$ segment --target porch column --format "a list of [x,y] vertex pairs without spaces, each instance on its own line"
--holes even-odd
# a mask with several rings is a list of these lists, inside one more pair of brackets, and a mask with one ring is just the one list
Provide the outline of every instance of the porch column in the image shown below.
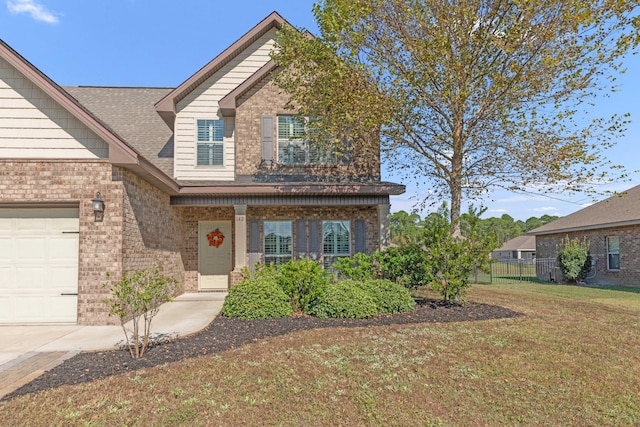
[[379,218],[380,224],[379,237],[379,241],[380,251],[390,246],[391,242],[390,229],[390,204],[379,204],[378,207]]
[[246,215],[247,205],[234,205],[235,215],[235,259],[235,265],[234,272],[240,272],[243,268],[247,266],[246,258],[247,250],[247,228]]

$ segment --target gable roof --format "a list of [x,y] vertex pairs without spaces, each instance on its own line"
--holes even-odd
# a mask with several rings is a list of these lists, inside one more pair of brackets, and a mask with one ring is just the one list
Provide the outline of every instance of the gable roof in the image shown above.
[[171,88],[99,87],[91,86],[66,86],[63,88],[111,129],[127,141],[136,150],[169,177],[173,177],[173,132],[158,115],[153,104],[173,89]]
[[206,80],[236,57],[249,46],[272,29],[274,28],[279,29],[285,24],[290,25],[281,15],[274,11],[220,54],[155,104],[155,107],[158,113],[169,126],[173,129],[177,103],[198,87]]
[[613,196],[576,212],[570,215],[563,217],[530,231],[528,234],[535,235],[540,235],[562,233],[574,231],[588,230],[640,224],[640,184],[622,193]]
[[524,235],[516,237],[506,242],[499,248],[494,251],[518,251],[516,250],[525,251],[535,251],[536,247],[535,240],[536,242],[535,236]]

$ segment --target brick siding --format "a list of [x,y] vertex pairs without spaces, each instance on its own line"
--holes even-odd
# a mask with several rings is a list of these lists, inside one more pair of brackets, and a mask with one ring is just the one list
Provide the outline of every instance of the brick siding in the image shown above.
[[[261,157],[261,118],[264,114],[273,116],[294,114],[291,110],[284,109],[289,97],[267,77],[259,82],[239,98],[237,103],[235,128],[236,134],[236,175],[253,175],[266,170],[260,169]],[[374,151],[366,154],[362,152],[354,153],[352,163],[348,165],[343,164],[284,167],[280,166],[273,172],[289,174],[301,174],[311,176],[348,176],[380,179],[380,152],[378,146]],[[277,146],[277,118],[274,122],[274,135],[276,139],[273,143]]]
[[[122,270],[122,260],[123,188],[121,184],[112,182],[112,168],[108,161],[100,160],[93,161],[19,160],[0,160],[0,203],[78,203],[80,231],[79,240],[78,289],[78,324],[86,325],[103,324],[115,324],[116,319],[110,318],[104,300],[109,295],[102,285],[107,281],[106,271],[119,275]],[[91,202],[98,190],[101,194],[106,205],[103,222],[95,222]]]
[[[605,229],[549,235],[536,235],[536,254],[538,258],[553,258],[557,256],[558,249],[562,247],[562,240],[568,236],[571,239],[577,238],[581,240],[585,238],[589,242],[590,248],[589,253],[596,262],[596,276],[587,282],[600,285],[615,285],[640,286],[640,226],[635,226],[609,228]],[[620,237],[620,270],[608,270],[607,260],[606,237]]]

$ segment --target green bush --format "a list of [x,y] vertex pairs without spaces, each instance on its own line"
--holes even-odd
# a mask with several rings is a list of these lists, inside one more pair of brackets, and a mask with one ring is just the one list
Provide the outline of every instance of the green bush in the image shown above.
[[[178,291],[178,281],[171,277],[164,276],[159,266],[152,271],[143,269],[133,273],[127,270],[123,271],[122,275],[119,281],[102,285],[110,290],[111,296],[104,301],[109,306],[109,314],[118,316],[122,328],[125,335],[126,344],[132,357],[137,359],[143,356],[149,344],[152,320],[158,312],[161,305],[166,302],[172,301],[173,297]],[[132,324],[132,331],[127,330],[126,324],[130,319]],[[108,278],[112,275],[107,273]]]
[[378,313],[392,314],[401,312],[405,312],[413,310],[415,306],[415,302],[407,288],[388,280],[382,279],[380,280],[370,279],[362,281],[352,281],[353,284],[365,291],[372,297],[376,304]]
[[[295,311],[301,311],[306,312],[310,303],[322,290],[330,281],[330,275],[317,262],[307,259],[300,259],[298,260],[292,260],[277,267],[277,272],[275,278],[278,284],[288,297],[291,305]],[[270,270],[265,270],[270,272],[264,274],[272,274]]]
[[377,262],[381,277],[402,285],[408,288],[415,288],[429,284],[427,264],[427,254],[423,247],[416,243],[412,243],[398,247],[390,247],[373,255]]
[[238,284],[230,289],[222,308],[221,315],[228,317],[233,317],[245,319],[259,319],[264,318],[287,317],[293,315],[293,310],[288,297],[278,285],[275,281],[267,277],[261,277],[257,278],[246,278]]
[[369,280],[377,277],[378,272],[374,264],[374,259],[370,256],[363,253],[359,253],[350,258],[346,257],[339,258],[333,265],[334,269],[339,272],[339,277],[357,280]]
[[359,319],[372,317],[378,313],[378,308],[374,299],[368,292],[355,285],[354,281],[340,281],[335,283],[331,283],[324,287],[324,288],[310,304],[308,314],[321,318],[357,318]]
[[589,254],[589,244],[584,238],[583,242],[576,238],[570,240],[568,236],[562,240],[562,248],[558,250],[557,260],[563,274],[566,279],[572,282],[578,282],[586,277],[590,267],[591,261]]

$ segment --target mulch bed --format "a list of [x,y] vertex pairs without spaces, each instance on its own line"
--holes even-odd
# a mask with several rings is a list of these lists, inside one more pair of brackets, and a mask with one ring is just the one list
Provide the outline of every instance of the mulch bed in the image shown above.
[[77,384],[119,374],[195,357],[214,354],[268,337],[279,336],[292,332],[320,328],[357,327],[436,322],[458,322],[517,317],[521,314],[502,307],[476,303],[469,303],[464,306],[452,306],[440,301],[426,299],[417,301],[416,307],[412,312],[389,315],[381,315],[368,319],[321,319],[305,316],[276,319],[252,320],[218,317],[205,329],[192,335],[159,343],[149,348],[142,359],[133,359],[127,350],[120,350],[97,352],[83,352],[71,358],[5,397],[2,400],[67,384]]

